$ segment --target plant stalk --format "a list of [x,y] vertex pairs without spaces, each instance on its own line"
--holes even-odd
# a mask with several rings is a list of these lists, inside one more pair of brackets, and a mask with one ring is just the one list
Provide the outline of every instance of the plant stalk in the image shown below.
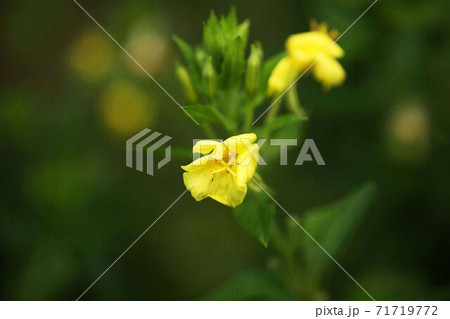
[[265,122],[264,122],[266,125],[271,123],[274,119],[278,113],[279,110],[282,103],[283,98],[279,98],[271,107],[268,112],[265,119]]
[[287,94],[287,104],[289,109],[295,114],[300,117],[305,117],[306,115],[306,111],[302,108],[300,100],[298,95],[297,86],[295,83],[288,91]]

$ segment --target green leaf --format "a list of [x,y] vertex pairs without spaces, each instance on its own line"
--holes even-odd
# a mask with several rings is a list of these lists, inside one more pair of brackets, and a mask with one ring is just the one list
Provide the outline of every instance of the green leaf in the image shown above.
[[194,51],[189,44],[177,36],[173,35],[173,39],[179,48],[185,59],[190,72],[191,72],[194,82],[195,83],[199,82],[200,76],[200,71],[196,58]]
[[259,131],[261,133],[269,133],[284,128],[293,124],[295,124],[303,122],[308,120],[308,118],[306,117],[300,117],[294,114],[288,114],[286,115],[282,115],[277,117],[269,124],[262,127]]
[[74,265],[76,258],[73,254],[72,251],[57,241],[47,239],[37,240],[36,247],[30,256],[28,256],[22,272],[18,274],[18,282],[16,296],[12,295],[14,299],[25,300],[47,300],[57,298],[74,279],[78,270]]
[[179,48],[182,53],[188,64],[195,64],[195,57],[194,52],[190,45],[186,42],[177,36],[175,35],[171,36]]
[[207,300],[224,301],[231,301],[235,300],[239,301],[262,300],[296,300],[296,297],[289,293],[275,274],[267,271],[250,270],[240,274],[203,298]]
[[191,104],[193,105],[184,106],[183,109],[190,115],[200,124],[205,124],[210,123],[219,122],[220,118],[218,113],[212,106],[200,104]]
[[[365,214],[369,205],[374,200],[376,187],[373,183],[368,183],[352,194],[331,205],[309,211],[300,222],[305,229],[314,237],[333,258],[338,258],[348,246],[354,243],[351,238]],[[309,238],[304,238],[302,247],[306,258],[306,263],[313,281],[317,281],[323,277],[323,273],[327,266],[334,261],[326,254]],[[308,237],[305,233],[303,237]],[[296,224],[292,227],[296,228]],[[297,227],[296,231],[300,231]]]
[[244,49],[245,48],[246,48],[248,40],[250,24],[250,21],[248,20],[244,20],[236,29],[236,38],[238,37],[242,39]]
[[276,206],[264,192],[258,192],[250,188],[249,189],[247,195],[243,203],[235,208],[233,212],[235,218],[242,228],[256,238],[266,247],[267,247],[269,241],[270,233],[276,212]]

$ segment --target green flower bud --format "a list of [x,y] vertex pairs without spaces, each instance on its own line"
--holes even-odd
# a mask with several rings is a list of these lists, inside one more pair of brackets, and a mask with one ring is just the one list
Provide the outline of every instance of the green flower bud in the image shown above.
[[212,59],[210,55],[206,60],[202,71],[203,79],[205,86],[204,85],[206,95],[209,97],[213,97],[216,91],[217,85],[217,78],[215,70],[213,66]]
[[195,59],[197,63],[197,65],[202,66],[205,64],[205,60],[206,61],[208,56],[202,48],[196,48],[195,53]]
[[211,54],[215,54],[218,50],[218,41],[217,32],[219,28],[220,25],[216,15],[215,15],[214,11],[212,11],[209,18],[204,25],[203,36],[203,44],[207,53]]
[[250,55],[247,62],[246,79],[246,89],[249,94],[253,94],[259,86],[261,69],[261,63],[263,55],[262,47],[259,43],[255,43],[251,45],[251,50]]
[[198,100],[197,94],[194,87],[191,79],[187,70],[184,66],[179,63],[177,63],[176,68],[176,74],[181,85],[183,89],[186,99],[189,104],[196,103]]

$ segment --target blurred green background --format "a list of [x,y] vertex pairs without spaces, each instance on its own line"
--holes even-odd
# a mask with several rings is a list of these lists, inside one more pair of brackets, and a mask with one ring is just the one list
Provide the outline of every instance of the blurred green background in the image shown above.
[[[74,300],[184,191],[181,166],[188,161],[175,158],[152,177],[125,167],[125,140],[146,127],[173,137],[172,146],[190,148],[193,138],[204,138],[202,131],[193,125],[170,99],[71,1],[2,1],[1,8],[0,169],[0,298],[4,300]],[[343,86],[326,93],[309,76],[300,79],[299,94],[311,118],[306,136],[315,140],[327,165],[278,166],[268,170],[266,181],[277,193],[278,200],[291,213],[300,218],[309,209],[335,201],[369,180],[377,183],[377,197],[338,260],[377,300],[450,299],[449,220],[450,204],[449,183],[450,69],[449,2],[445,0],[411,1],[380,1],[339,41],[346,53],[342,63],[347,71],[347,80]],[[229,209],[209,199],[199,203],[187,194],[82,298],[93,300],[294,299],[270,276],[270,269],[278,264],[271,247],[265,248],[237,225]],[[173,71],[174,61],[181,56],[170,37],[175,33],[191,43],[201,42],[202,26],[211,9],[224,14],[235,4],[239,19],[251,19],[250,41],[261,40],[267,58],[283,50],[288,35],[309,30],[309,18],[325,21],[342,32],[367,8],[371,1],[352,0],[290,1],[164,1],[134,0],[84,1],[78,1],[179,101],[182,95]],[[367,296],[335,265],[330,265],[322,288],[335,300],[367,300]],[[291,165],[300,150],[293,147],[290,159]],[[286,218],[278,211],[278,219]]]

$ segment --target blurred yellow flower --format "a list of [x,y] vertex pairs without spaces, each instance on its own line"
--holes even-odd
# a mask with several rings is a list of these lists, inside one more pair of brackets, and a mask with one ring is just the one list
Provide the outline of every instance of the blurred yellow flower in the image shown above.
[[389,155],[395,160],[412,164],[419,164],[426,158],[429,152],[430,138],[430,125],[429,116],[423,104],[419,101],[414,99],[401,102],[393,107],[388,118],[386,140],[386,144]]
[[97,30],[89,30],[91,31],[84,32],[72,45],[69,51],[68,58],[68,64],[77,76],[84,81],[89,82],[97,82],[106,76],[112,69],[115,57],[115,51],[110,39],[103,33]]
[[322,56],[316,63],[312,68],[314,78],[319,82],[322,83],[325,89],[329,89],[333,87],[341,85],[345,79],[346,75],[345,71],[339,62],[335,59],[331,58],[327,56]]
[[149,125],[153,117],[153,110],[151,106],[149,97],[136,87],[129,83],[122,81],[115,81],[104,92],[100,99],[101,112],[105,123],[108,128],[114,132],[125,135],[133,133]]
[[251,181],[256,169],[259,156],[259,146],[251,143],[256,141],[257,137],[253,132],[231,137],[223,142],[208,140],[200,141],[195,144],[193,148],[193,153],[199,153],[205,155],[199,158],[190,164],[182,167],[186,172],[183,175],[184,184],[190,191],[192,196],[198,201],[203,199],[209,197],[223,204],[231,207],[235,207],[242,203],[247,193],[247,183]]
[[[143,68],[152,74],[156,74],[166,67],[169,50],[167,41],[159,34],[151,30],[145,30],[136,33],[131,37],[126,46],[127,51],[136,59]],[[129,66],[135,73],[144,77],[147,76],[135,62],[124,55]]]
[[[286,42],[286,47],[288,56],[280,61],[273,71],[268,84],[268,94],[272,95],[283,92],[293,83],[300,73],[312,66],[313,77],[319,82],[323,84],[324,88],[327,89],[342,84],[345,79],[346,75],[345,71],[337,59],[344,56],[344,50],[336,43],[334,44],[333,36],[337,35],[335,31],[328,32],[327,25],[323,23],[318,26],[314,22],[312,26],[312,31],[291,35]],[[279,79],[284,76],[285,80]]]

